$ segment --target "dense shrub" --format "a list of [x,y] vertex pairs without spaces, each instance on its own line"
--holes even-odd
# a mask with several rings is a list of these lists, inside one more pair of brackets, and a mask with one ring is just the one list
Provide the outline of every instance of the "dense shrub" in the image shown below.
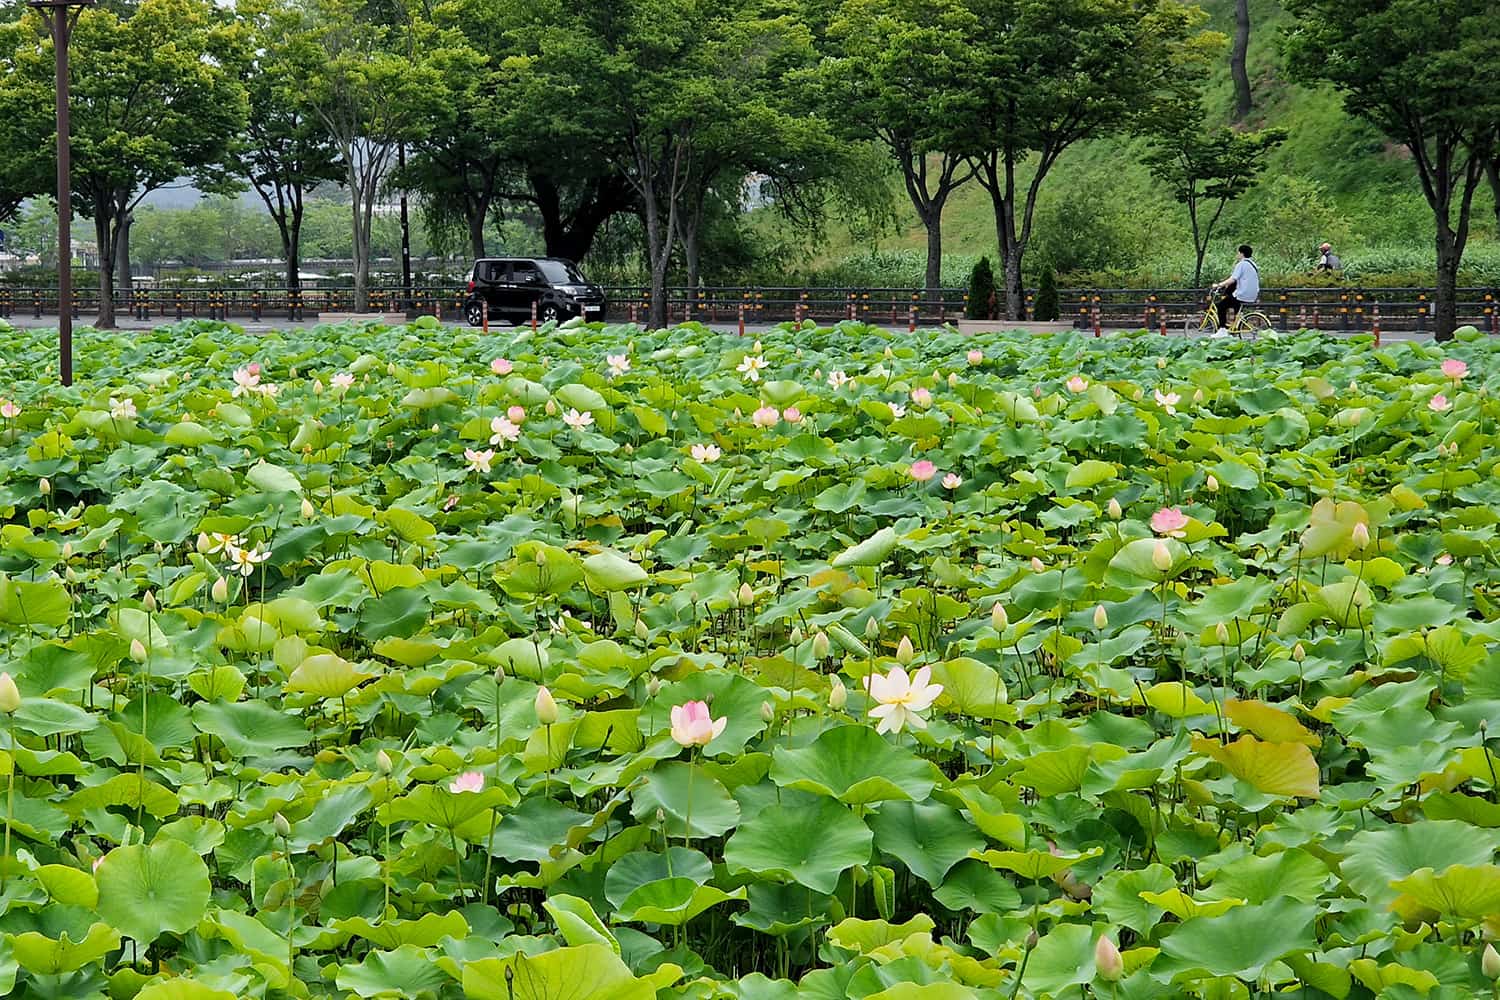
[[971,272],[968,284],[968,292],[965,310],[967,318],[978,320],[993,319],[995,314],[994,305],[996,290],[994,273],[988,256],[982,256]]

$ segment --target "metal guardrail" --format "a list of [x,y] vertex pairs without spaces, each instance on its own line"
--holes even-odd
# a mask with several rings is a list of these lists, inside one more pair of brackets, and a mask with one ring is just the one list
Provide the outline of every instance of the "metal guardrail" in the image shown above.
[[[962,318],[968,297],[964,289],[757,287],[668,288],[666,306],[669,321],[768,323],[805,320],[832,322],[851,319],[894,326],[942,323]],[[216,289],[187,286],[122,290],[115,299],[117,317],[146,321],[196,318],[265,321],[314,319],[320,313],[353,311],[355,305],[352,289],[309,288],[294,292],[273,287]],[[1376,328],[1426,330],[1432,323],[1434,288],[1309,287],[1264,290],[1259,307],[1281,329],[1308,327],[1356,331]],[[1062,318],[1079,328],[1103,327],[1156,329],[1176,326],[1201,312],[1207,293],[1191,289],[1074,289],[1059,289]],[[413,287],[408,299],[399,287],[380,286],[369,290],[369,310],[460,319],[467,291],[460,285]],[[0,317],[57,315],[59,302],[56,287],[0,287]],[[1500,334],[1500,288],[1460,288],[1459,320]],[[650,290],[640,286],[606,287],[611,320],[643,322],[650,313]],[[98,310],[98,289],[75,289],[70,306],[76,319]],[[1029,314],[1035,292],[1027,292]]]

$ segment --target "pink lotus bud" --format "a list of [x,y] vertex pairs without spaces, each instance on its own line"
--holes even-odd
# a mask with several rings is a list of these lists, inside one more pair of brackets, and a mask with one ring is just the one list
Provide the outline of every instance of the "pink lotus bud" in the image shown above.
[[1095,957],[1096,968],[1101,979],[1111,983],[1116,982],[1122,977],[1124,968],[1122,956],[1117,947],[1108,935],[1104,935],[1096,942]]

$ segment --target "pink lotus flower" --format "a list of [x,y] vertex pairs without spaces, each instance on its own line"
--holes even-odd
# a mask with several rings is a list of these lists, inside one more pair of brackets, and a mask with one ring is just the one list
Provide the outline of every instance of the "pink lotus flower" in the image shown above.
[[341,393],[346,392],[354,383],[355,379],[353,375],[349,373],[341,372],[332,376],[330,381],[335,390]]
[[799,408],[793,406],[785,409],[782,414],[782,417],[786,422],[794,424],[800,423],[803,416]]
[[1444,412],[1452,408],[1452,402],[1444,395],[1440,393],[1432,397],[1428,405],[1431,410],[1435,412]]
[[828,376],[827,383],[833,390],[837,391],[850,381],[849,377],[843,370],[834,370]]
[[877,726],[877,733],[901,732],[903,728],[926,729],[926,722],[917,713],[926,711],[941,693],[944,686],[929,683],[931,669],[925,665],[909,676],[903,667],[897,665],[887,675],[871,674],[864,678],[866,690],[878,704],[869,710],[869,716],[880,720]]
[[487,449],[480,451],[466,448],[464,454],[470,470],[482,474],[489,474],[491,470],[491,464],[495,456],[494,449]]
[[917,405],[924,408],[931,406],[933,401],[932,393],[926,387],[918,387],[911,392],[911,400]]
[[484,784],[484,777],[480,771],[468,771],[462,773],[452,780],[448,787],[450,792],[455,794],[466,793],[476,793],[482,791]]
[[1163,393],[1160,389],[1153,390],[1156,402],[1169,414],[1176,414],[1175,406],[1180,402],[1181,398],[1179,394],[1175,393]]
[[258,377],[261,373],[261,366],[256,362],[252,362],[246,366],[246,370],[252,375]]
[[1445,359],[1441,366],[1442,374],[1457,383],[1468,375],[1469,367],[1464,361],[1457,359]]
[[617,355],[607,355],[606,359],[609,370],[610,377],[619,377],[629,372],[630,368],[630,359],[628,354],[619,354]]
[[968,364],[972,366],[978,366],[983,362],[984,358],[983,352],[976,348],[968,351],[966,357]]
[[510,374],[513,370],[513,365],[511,361],[502,357],[498,357],[493,359],[490,366],[493,373],[502,376]]
[[507,410],[506,417],[509,421],[518,426],[524,422],[527,416],[525,408],[519,405],[512,405]]
[[1080,394],[1086,391],[1089,385],[1088,380],[1079,375],[1075,375],[1066,381],[1066,386],[1071,393]]
[[913,463],[909,469],[909,474],[914,481],[924,483],[932,479],[937,471],[934,463],[924,459]]
[[4,400],[0,405],[0,416],[8,420],[16,418],[21,412],[21,406],[10,400]]
[[752,415],[752,422],[755,426],[764,428],[774,426],[780,419],[780,413],[775,407],[763,406],[756,409]]
[[1150,520],[1151,529],[1161,535],[1180,538],[1184,537],[1189,518],[1177,507],[1164,507],[1153,514]]
[[563,422],[576,431],[581,432],[587,427],[595,423],[589,410],[580,412],[575,407],[563,416]]
[[260,380],[258,366],[254,366],[256,370],[251,372],[250,367],[238,369],[232,374],[235,385],[231,395],[237,398],[248,393],[258,391],[259,382]]
[[673,707],[671,711],[671,734],[673,739],[683,747],[707,746],[712,740],[722,734],[727,725],[727,718],[711,719],[707,704],[702,701],[690,701],[682,705]]
[[520,433],[520,428],[506,417],[494,417],[490,425],[492,432],[490,443],[496,445],[506,442],[513,442],[519,439]]
[[1450,553],[1442,553],[1435,560],[1436,564],[1444,566],[1450,565],[1454,559]]
[[693,459],[703,464],[709,464],[721,457],[721,451],[715,444],[693,444],[690,449],[690,454]]
[[951,491],[957,489],[962,485],[963,481],[962,477],[955,473],[950,472],[944,476],[941,482],[943,487]]

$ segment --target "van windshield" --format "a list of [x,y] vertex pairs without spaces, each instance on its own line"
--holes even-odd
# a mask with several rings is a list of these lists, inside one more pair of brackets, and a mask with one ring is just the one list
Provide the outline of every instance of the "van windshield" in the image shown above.
[[551,284],[587,284],[586,280],[572,263],[560,260],[539,260],[535,262]]

